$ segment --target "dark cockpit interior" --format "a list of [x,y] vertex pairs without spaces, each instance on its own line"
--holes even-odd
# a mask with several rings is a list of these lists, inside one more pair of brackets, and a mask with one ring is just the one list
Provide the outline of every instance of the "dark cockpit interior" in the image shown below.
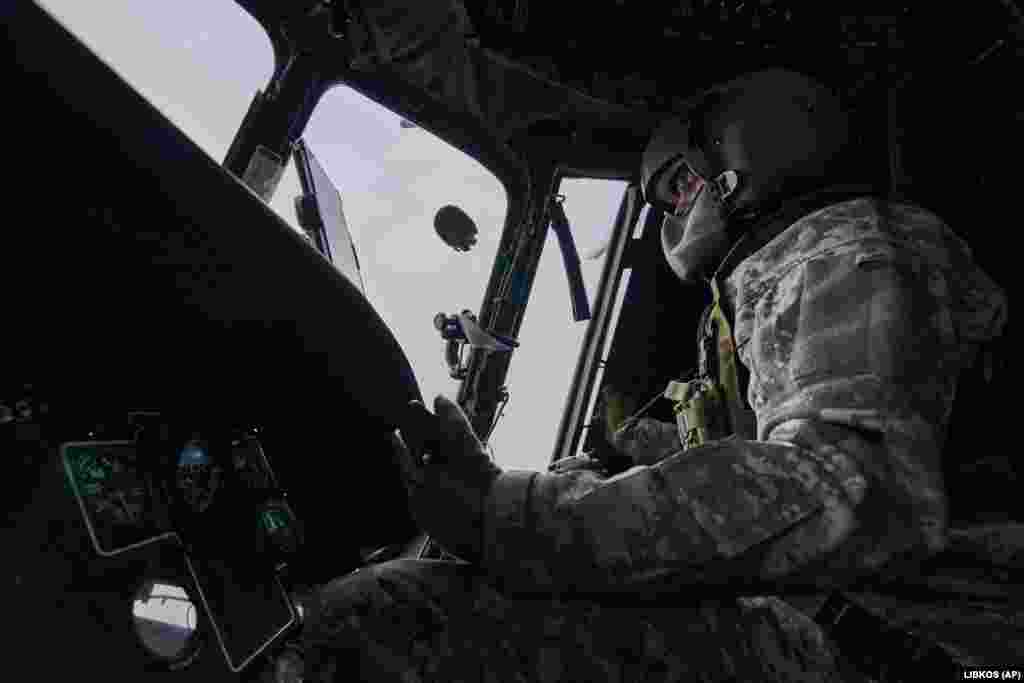
[[[603,295],[609,302],[622,268],[634,269],[618,324],[588,335],[554,456],[580,446],[598,360],[608,367],[603,378],[641,400],[679,370],[678,347],[691,344],[705,294],[682,290],[661,258],[656,211],[633,237],[639,210],[634,188],[641,152],[653,125],[702,88],[726,77],[765,66],[790,66],[824,78],[854,104],[864,142],[864,174],[892,195],[914,198],[959,228],[997,280],[1009,271],[1003,239],[1015,195],[1022,113],[1015,100],[1024,32],[1020,9],[1009,0],[980,2],[968,9],[950,4],[841,3],[816,6],[781,2],[600,3],[583,11],[573,3],[477,2],[417,5],[408,22],[436,28],[419,43],[405,43],[408,27],[388,24],[389,3],[236,1],[268,31],[278,61],[272,84],[255,99],[223,164],[211,158],[42,9],[31,3],[4,4],[8,216],[0,256],[3,305],[0,309],[0,451],[10,464],[3,552],[14,603],[8,614],[25,672],[42,681],[70,673],[140,680],[180,673],[183,680],[255,679],[301,622],[301,587],[320,584],[364,564],[362,549],[409,543],[418,536],[387,441],[408,401],[423,398],[406,354],[364,295],[240,180],[259,149],[290,153],[318,97],[332,85],[343,82],[471,155],[497,175],[510,195],[501,248],[516,258],[493,272],[478,315],[480,326],[502,339],[516,339],[527,301],[498,297],[511,274],[535,271],[558,182],[573,177],[616,178],[632,184],[617,222],[617,251]],[[176,635],[131,620],[131,601],[180,599],[158,591],[164,584],[182,585],[197,605],[198,630],[209,635],[163,657],[140,645],[141,629],[158,641]],[[473,351],[458,396],[479,429],[493,422],[513,355]],[[608,358],[598,359],[606,334],[614,337]],[[627,362],[642,351],[644,368]]]

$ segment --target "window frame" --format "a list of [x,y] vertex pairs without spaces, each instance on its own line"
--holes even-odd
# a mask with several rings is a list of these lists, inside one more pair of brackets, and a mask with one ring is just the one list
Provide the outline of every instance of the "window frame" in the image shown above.
[[612,338],[607,332],[617,323],[622,304],[620,292],[624,292],[623,274],[629,269],[628,251],[645,205],[637,183],[631,182],[623,189],[623,195],[614,224],[604,266],[592,307],[592,316],[588,324],[559,426],[551,463],[577,454],[584,443],[583,432],[591,426],[585,422],[592,409],[598,387],[598,375],[603,369]]

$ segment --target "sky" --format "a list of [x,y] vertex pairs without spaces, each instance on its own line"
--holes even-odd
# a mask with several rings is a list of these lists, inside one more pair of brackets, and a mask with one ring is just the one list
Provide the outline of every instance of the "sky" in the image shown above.
[[[437,312],[479,311],[504,224],[507,201],[501,182],[475,160],[421,129],[402,129],[397,115],[341,85],[328,92],[317,107],[303,136],[340,192],[348,225],[357,251],[368,298],[404,349],[428,404],[437,393],[456,397],[459,384],[450,378],[443,357],[443,344],[431,321]],[[40,3],[214,159],[221,162],[256,91],[264,87],[274,68],[270,44],[259,25],[232,0],[180,0],[172,3],[147,0],[105,0],[100,4],[74,0],[44,0]],[[572,321],[568,286],[556,238],[548,236],[506,384],[512,397],[490,441],[497,464],[506,469],[544,469],[549,462],[587,323]],[[581,255],[598,246],[609,233],[625,184],[599,180],[564,181],[565,208]],[[433,214],[444,204],[457,204],[475,220],[479,229],[477,245],[469,253],[457,253],[440,241],[433,229]],[[296,230],[293,201],[302,192],[293,165],[289,165],[270,206]],[[600,259],[581,264],[592,304],[604,261]]]

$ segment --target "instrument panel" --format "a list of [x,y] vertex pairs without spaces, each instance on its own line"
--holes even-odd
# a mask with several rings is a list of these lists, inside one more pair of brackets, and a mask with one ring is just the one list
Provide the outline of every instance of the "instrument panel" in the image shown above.
[[[189,604],[203,616],[183,624],[163,623],[148,613],[135,614],[137,635],[155,665],[171,670],[187,668],[194,661],[204,639],[216,642],[230,670],[237,673],[298,624],[298,615],[281,577],[302,544],[302,528],[276,478],[255,431],[184,427],[155,413],[138,413],[129,418],[131,439],[67,441],[59,447],[68,493],[76,499],[95,553],[104,558],[136,558],[140,549],[153,549],[158,557],[180,556],[173,584],[187,587]],[[141,593],[134,605],[170,613],[165,595],[154,597],[153,585],[169,591],[160,562],[150,568],[157,574],[140,578],[149,589]]]
[[248,549],[256,554],[294,551],[298,538],[284,538],[299,534],[298,524],[258,439],[252,434],[222,434],[193,431],[177,436],[164,427],[154,436],[141,427],[133,440],[68,441],[61,446],[61,458],[72,494],[77,498],[96,551],[102,556],[113,556],[177,532],[188,543],[207,545],[209,533],[248,517],[252,528],[263,528],[270,548],[254,546]]

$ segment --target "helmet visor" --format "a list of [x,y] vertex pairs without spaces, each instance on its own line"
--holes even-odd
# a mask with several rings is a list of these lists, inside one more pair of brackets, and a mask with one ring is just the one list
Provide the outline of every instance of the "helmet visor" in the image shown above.
[[677,217],[684,217],[689,213],[705,185],[705,180],[691,168],[684,158],[680,157],[673,161],[661,172],[654,188],[654,197],[657,201],[657,205],[666,212]]

